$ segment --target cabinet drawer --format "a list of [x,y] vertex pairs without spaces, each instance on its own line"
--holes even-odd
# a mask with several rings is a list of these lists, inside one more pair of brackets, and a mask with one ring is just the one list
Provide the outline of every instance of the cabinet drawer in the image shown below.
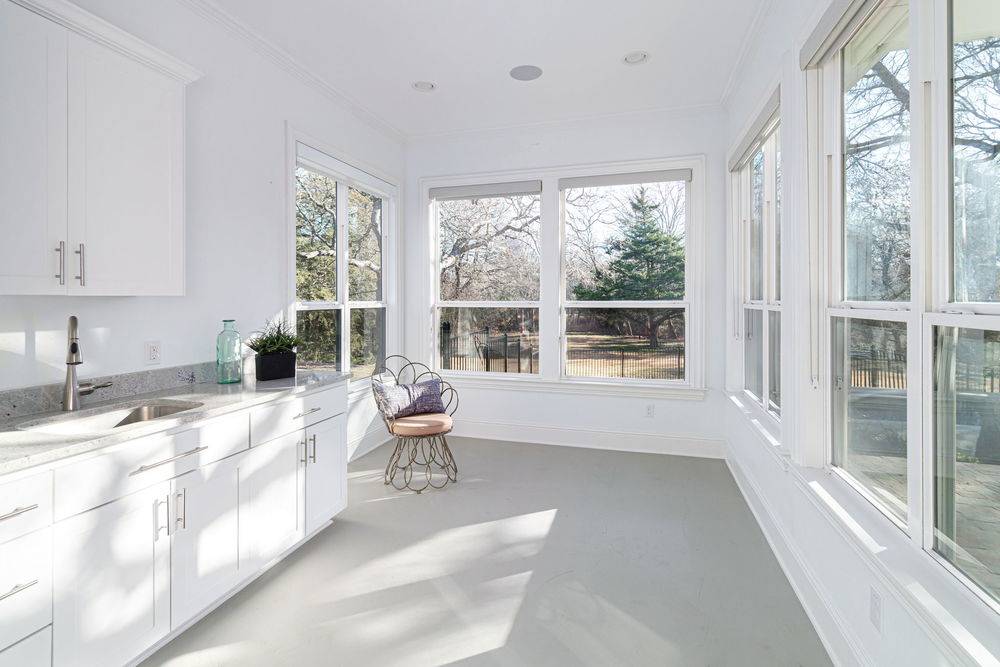
[[54,514],[57,521],[122,497],[196,468],[201,454],[210,448],[200,443],[198,430],[190,430],[168,436],[160,435],[137,439],[116,447],[110,452],[56,469],[54,481]]
[[296,431],[346,411],[347,397],[347,388],[346,384],[334,388],[307,394],[273,405],[262,406],[251,410],[251,445],[254,446]]
[[52,630],[49,626],[5,650],[0,651],[0,667],[49,667],[52,663],[51,657],[52,649]]
[[0,562],[3,566],[0,570],[0,620],[0,647],[6,647],[51,623],[52,607],[52,540],[51,527],[22,537],[0,546]]
[[24,478],[11,482],[0,484],[0,543],[19,537],[37,529],[47,526],[52,523],[52,472],[45,473]]
[[195,455],[199,466],[220,460],[238,452],[249,448],[249,411],[240,412],[208,420],[197,424],[191,429],[182,433],[199,447],[206,447]]

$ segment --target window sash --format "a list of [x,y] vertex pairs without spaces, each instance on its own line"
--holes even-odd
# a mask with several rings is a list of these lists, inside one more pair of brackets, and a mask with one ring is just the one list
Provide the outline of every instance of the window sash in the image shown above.
[[[333,301],[299,301],[295,294],[296,267],[293,261],[290,319],[295,322],[300,311],[337,311],[339,347],[338,361],[341,371],[350,372],[350,349],[351,345],[350,310],[365,308],[380,308],[384,310],[388,329],[391,284],[393,273],[390,229],[395,218],[396,187],[348,163],[343,162],[300,141],[295,141],[296,154],[293,168],[302,168],[334,180],[336,184],[336,261],[337,298]],[[382,201],[381,224],[381,301],[355,301],[351,299],[349,280],[349,189],[358,190],[378,197]],[[387,331],[384,335],[386,353],[388,353],[389,337]],[[293,209],[292,219],[293,233],[297,223]],[[352,379],[352,384],[362,379]]]

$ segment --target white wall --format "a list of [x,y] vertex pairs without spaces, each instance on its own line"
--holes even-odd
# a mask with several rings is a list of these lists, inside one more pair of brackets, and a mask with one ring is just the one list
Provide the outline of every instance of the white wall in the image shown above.
[[[806,76],[798,67],[798,49],[826,7],[828,0],[774,0],[761,22],[726,101],[726,143],[730,148],[737,144],[762,103],[780,82],[782,101],[782,159],[785,178],[783,272],[783,419],[780,448],[763,436],[765,422],[753,410],[727,400],[724,409],[728,464],[820,635],[837,664],[905,666],[983,664],[1000,664],[1000,618],[855,492],[822,469],[822,421],[799,418],[824,410],[820,391],[812,385],[811,376],[826,374],[810,360],[809,293],[809,244],[807,234]],[[883,598],[882,630],[875,629],[868,617],[872,590]],[[739,364],[735,344],[727,345],[727,364]]]
[[[710,390],[705,400],[695,401],[630,396],[563,394],[535,391],[513,383],[510,389],[461,387],[461,406],[456,423],[456,434],[589,446],[601,446],[715,456],[721,455],[722,422],[719,418],[723,384],[722,332],[724,317],[724,145],[720,131],[726,118],[717,107],[677,112],[653,112],[495,130],[413,138],[408,141],[405,245],[407,352],[414,358],[426,359],[432,346],[430,285],[428,280],[429,220],[421,209],[420,179],[573,166],[705,154],[707,167],[707,314],[706,380]],[[655,417],[645,417],[647,403],[655,405]],[[541,354],[558,354],[557,350],[542,350]]]
[[300,130],[376,168],[401,183],[404,170],[404,147],[402,140],[374,126],[280,67],[225,29],[177,1],[76,0],[81,7],[203,71],[205,76],[188,88],[186,160],[187,214],[187,296],[172,298],[0,297],[0,389],[62,381],[64,372],[66,316],[79,316],[84,363],[80,369],[81,377],[143,370],[143,341],[160,340],[163,366],[214,360],[215,337],[224,318],[235,318],[244,338],[286,306],[286,120]]

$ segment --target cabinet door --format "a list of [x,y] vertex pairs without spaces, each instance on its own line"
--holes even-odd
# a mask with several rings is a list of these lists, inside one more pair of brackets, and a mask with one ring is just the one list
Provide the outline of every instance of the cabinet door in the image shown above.
[[68,145],[69,293],[74,294],[107,295],[183,295],[183,87],[180,82],[105,47],[73,33],[68,36]]
[[148,489],[57,523],[54,528],[55,583],[53,629],[54,665],[124,665],[167,634],[170,624],[169,608],[170,544],[168,529],[173,513],[169,506],[170,482],[162,482]]
[[303,533],[299,515],[304,445],[304,431],[284,436],[250,449],[239,469],[240,499],[239,525],[241,542],[241,566],[252,572],[268,564],[299,540]]
[[240,570],[238,510],[239,504],[239,489],[238,472],[243,456],[237,455],[188,473],[173,480],[174,528],[171,556],[171,607],[172,629],[176,629],[237,585],[247,573]]
[[66,52],[67,30],[11,2],[1,2],[0,8],[0,119],[0,240],[0,294],[66,294],[66,278],[61,279],[60,242],[66,242]]
[[346,480],[347,470],[346,419],[344,414],[316,424],[306,430],[306,450],[307,455],[305,489],[305,530],[308,535],[322,527],[347,506]]

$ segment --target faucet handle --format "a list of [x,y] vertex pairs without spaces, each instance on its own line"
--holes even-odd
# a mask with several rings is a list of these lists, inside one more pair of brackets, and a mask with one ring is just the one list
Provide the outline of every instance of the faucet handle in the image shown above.
[[109,381],[98,384],[86,383],[81,383],[79,386],[79,391],[80,395],[89,395],[97,390],[109,387],[113,385],[113,382]]

